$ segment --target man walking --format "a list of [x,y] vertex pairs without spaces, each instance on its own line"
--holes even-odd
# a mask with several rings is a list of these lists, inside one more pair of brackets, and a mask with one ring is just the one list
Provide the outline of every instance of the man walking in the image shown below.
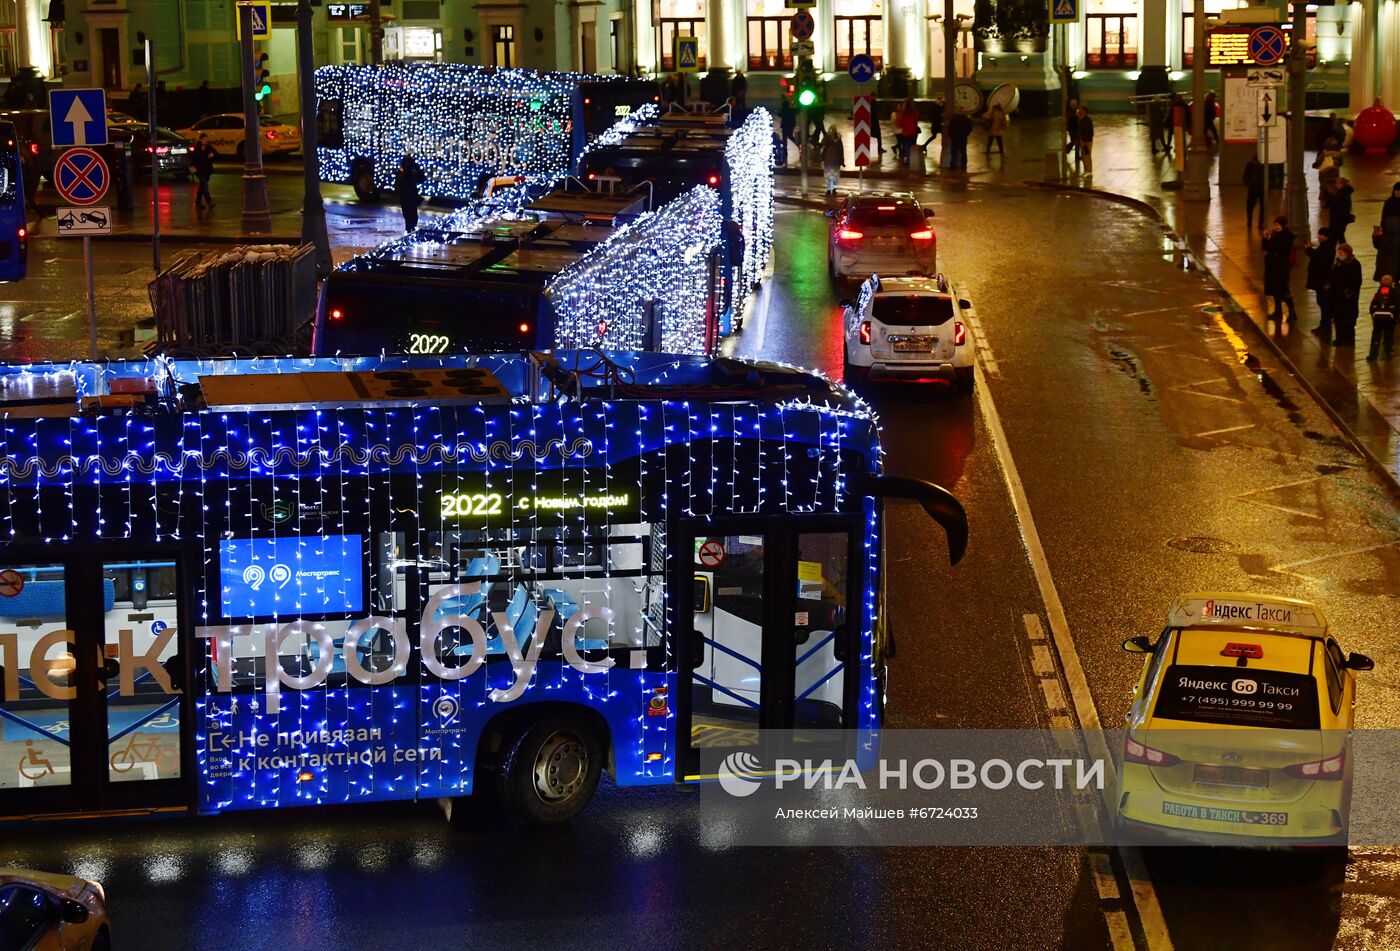
[[1085,176],[1092,177],[1093,171],[1092,151],[1094,136],[1094,125],[1087,108],[1081,105],[1078,111],[1078,123],[1077,127],[1078,139],[1078,150],[1081,157]]
[[406,232],[410,233],[416,230],[418,219],[418,209],[421,203],[419,187],[425,180],[426,176],[410,152],[405,154],[397,171],[395,181],[395,192],[403,214]]
[[1292,322],[1296,314],[1290,286],[1290,272],[1294,256],[1294,234],[1287,228],[1288,220],[1284,215],[1275,218],[1272,229],[1264,235],[1262,245],[1265,256],[1264,271],[1264,296],[1274,298],[1274,307],[1268,318],[1275,320],[1283,318],[1285,304],[1287,308],[1286,320]]
[[213,174],[216,151],[209,142],[207,135],[201,134],[196,144],[191,151],[191,165],[197,181],[196,208],[203,208],[207,202],[209,209],[215,206],[209,190],[209,182]]

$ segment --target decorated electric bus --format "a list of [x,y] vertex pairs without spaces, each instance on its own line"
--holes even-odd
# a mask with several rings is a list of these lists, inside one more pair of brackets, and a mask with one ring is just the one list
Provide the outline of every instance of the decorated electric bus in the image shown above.
[[509,175],[546,185],[576,170],[576,162],[588,144],[641,107],[659,102],[659,88],[652,82],[627,77],[495,68],[451,63],[394,63],[381,66],[325,66],[316,70],[318,160],[324,181],[353,185],[360,200],[376,199],[381,189],[392,189],[401,159],[410,154],[427,175],[422,193],[461,201],[478,198],[491,177]]
[[916,498],[946,533],[953,562],[966,546],[966,516],[945,489],[882,473],[876,421],[865,403],[821,376],[781,366],[649,353],[566,352],[444,358],[168,360],[0,368],[0,814],[7,817],[167,810],[196,813],[385,800],[494,798],[530,823],[562,822],[588,803],[605,769],[620,786],[697,781],[699,750],[749,747],[763,731],[812,726],[857,740],[880,726],[884,693],[882,529],[886,496]]

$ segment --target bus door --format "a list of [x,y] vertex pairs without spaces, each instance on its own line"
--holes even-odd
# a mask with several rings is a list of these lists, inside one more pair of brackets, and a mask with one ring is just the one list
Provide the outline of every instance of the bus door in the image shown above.
[[677,540],[682,556],[672,590],[678,592],[676,646],[682,776],[698,777],[701,750],[754,749],[764,746],[763,731],[807,733],[813,741],[832,738],[827,730],[842,730],[854,725],[860,619],[858,525],[847,517],[791,516],[779,520],[759,518],[684,525]]
[[107,548],[102,556],[66,554],[0,562],[0,815],[121,810],[183,805],[187,802],[188,734],[183,685],[192,627],[188,623],[175,553],[112,556]]

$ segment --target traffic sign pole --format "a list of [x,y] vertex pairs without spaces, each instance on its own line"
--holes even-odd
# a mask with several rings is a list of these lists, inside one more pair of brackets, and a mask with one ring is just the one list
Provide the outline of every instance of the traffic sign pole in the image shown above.
[[1306,184],[1303,177],[1306,97],[1306,50],[1302,38],[1306,36],[1306,3],[1294,2],[1293,34],[1296,41],[1292,43],[1288,60],[1289,88],[1289,105],[1287,151],[1287,178],[1286,193],[1290,227],[1298,242],[1306,242],[1311,236]]
[[245,132],[244,141],[245,163],[243,177],[243,204],[241,220],[242,230],[246,233],[270,233],[272,226],[266,180],[262,160],[261,135],[254,91],[252,17],[252,6],[241,2],[238,6],[238,14],[241,27],[241,47]]
[[1186,157],[1183,197],[1189,200],[1210,201],[1209,180],[1210,153],[1205,141],[1205,70],[1207,58],[1206,51],[1206,16],[1199,12],[1192,17],[1194,32],[1194,49],[1198,52],[1193,57],[1191,127],[1191,141]]
[[94,282],[90,235],[82,236],[85,277],[87,292],[87,309],[90,350],[90,359],[95,362],[99,357],[98,352]]

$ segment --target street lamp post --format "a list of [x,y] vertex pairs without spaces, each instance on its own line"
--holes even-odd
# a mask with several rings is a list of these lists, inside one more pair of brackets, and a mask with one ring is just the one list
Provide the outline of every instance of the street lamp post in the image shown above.
[[1304,154],[1306,91],[1306,3],[1295,2],[1293,9],[1293,25],[1288,64],[1289,98],[1286,199],[1290,227],[1299,242],[1306,242],[1311,234],[1306,184],[1304,180]]
[[252,5],[239,3],[238,10],[241,33],[241,48],[245,129],[244,142],[243,203],[241,219],[242,230],[246,233],[270,233],[272,225],[264,168],[262,161],[261,133],[254,88]]
[[323,276],[330,272],[332,265],[324,206],[319,187],[318,146],[312,32],[312,12],[310,0],[297,0],[297,44],[299,91],[302,132],[304,194],[301,230],[301,241],[315,246],[317,273]]
[[1209,177],[1211,157],[1205,138],[1205,70],[1208,57],[1206,43],[1206,17],[1202,5],[1198,5],[1192,14],[1194,42],[1192,81],[1191,142],[1186,157],[1185,177],[1182,195],[1188,200],[1205,201],[1210,200]]
[[943,127],[939,129],[941,153],[939,166],[946,167],[946,160],[951,154],[948,144],[947,134],[955,103],[956,73],[956,45],[958,30],[958,21],[956,17],[954,0],[944,0],[943,8],[944,40],[944,71],[943,94],[944,98],[943,119]]

